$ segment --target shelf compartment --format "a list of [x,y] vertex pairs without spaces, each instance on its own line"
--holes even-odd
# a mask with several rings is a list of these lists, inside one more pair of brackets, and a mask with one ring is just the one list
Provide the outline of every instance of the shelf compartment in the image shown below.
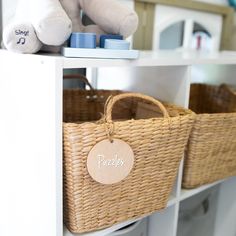
[[194,189],[182,189],[181,192],[180,197],[180,201],[182,201],[195,195],[201,192],[217,185],[222,183],[225,180],[221,180],[210,184],[204,185]]

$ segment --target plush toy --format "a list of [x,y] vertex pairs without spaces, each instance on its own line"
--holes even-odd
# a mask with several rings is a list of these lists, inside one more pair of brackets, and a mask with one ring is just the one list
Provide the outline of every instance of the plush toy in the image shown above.
[[[103,34],[119,34],[124,36],[125,38],[134,33],[138,24],[138,18],[135,12],[114,0],[18,0],[18,4],[15,16],[11,23],[4,29],[3,36],[3,42],[5,47],[9,50],[22,53],[34,53],[39,51],[43,45],[60,46],[67,40],[72,32],[93,32],[98,35]],[[84,26],[81,21],[81,10],[97,25]]]

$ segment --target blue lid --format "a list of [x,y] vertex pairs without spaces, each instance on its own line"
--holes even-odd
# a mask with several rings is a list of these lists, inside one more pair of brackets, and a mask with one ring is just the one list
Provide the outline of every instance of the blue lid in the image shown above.
[[106,49],[121,50],[129,50],[130,46],[130,42],[129,42],[125,40],[111,39],[107,39],[105,40],[105,44],[104,48]]
[[100,48],[104,48],[105,44],[105,40],[108,39],[118,39],[123,40],[123,36],[122,35],[108,34],[106,35],[101,35],[100,38]]

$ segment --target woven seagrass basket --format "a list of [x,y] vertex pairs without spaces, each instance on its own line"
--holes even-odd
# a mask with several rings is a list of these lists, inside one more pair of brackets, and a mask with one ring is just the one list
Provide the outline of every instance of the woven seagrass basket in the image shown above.
[[[169,114],[164,106],[159,102],[151,97],[140,94],[124,93],[109,98],[105,106],[104,118],[98,122],[79,122],[77,114],[73,122],[70,115],[70,122],[65,121],[63,126],[64,130],[64,221],[69,230],[74,233],[81,233],[101,229],[126,220],[138,218],[156,211],[165,208],[177,173],[180,161],[183,156],[184,151],[195,116],[190,110],[186,110],[175,106],[169,106]],[[132,170],[128,176],[119,183],[108,185],[101,184],[92,179],[88,172],[86,163],[89,151],[99,142],[108,138],[121,139],[130,145],[134,154],[134,165]],[[122,106],[127,110],[118,116],[118,121],[115,114],[117,109],[122,110]],[[112,125],[112,132],[108,133],[106,127]],[[79,104],[74,103],[73,106],[79,106]],[[89,113],[88,121],[91,118]],[[82,120],[87,120],[84,116]]]
[[[82,121],[92,121],[100,119],[102,114],[104,111],[104,105],[108,97],[112,95],[116,95],[124,92],[120,90],[100,90],[94,89],[85,76],[81,74],[70,74],[68,75],[64,75],[64,79],[78,79],[86,84],[90,89],[90,90],[76,88],[74,89],[63,89],[63,120],[67,122]],[[129,105],[127,100],[125,104],[121,102],[117,108],[114,115],[117,119],[122,117],[122,116],[126,117],[130,111],[128,110]]]
[[187,149],[187,153],[184,166],[183,185],[184,188],[192,188],[236,175],[236,93],[226,85],[216,86],[201,84],[194,84],[191,86],[190,105],[190,109],[198,114],[196,118],[194,126],[191,133]]

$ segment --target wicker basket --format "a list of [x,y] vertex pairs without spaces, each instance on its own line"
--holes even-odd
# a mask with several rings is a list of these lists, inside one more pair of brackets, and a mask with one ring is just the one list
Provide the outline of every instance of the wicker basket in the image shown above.
[[[115,96],[109,99],[105,107],[105,114],[103,119],[98,122],[64,122],[64,221],[69,230],[74,233],[79,233],[91,231],[104,228],[126,220],[138,218],[156,211],[165,208],[177,173],[178,167],[184,151],[195,116],[190,110],[186,110],[176,107],[170,106],[170,116],[161,103],[150,97],[139,94],[128,93]],[[134,166],[130,174],[123,180],[117,184],[107,185],[100,184],[92,179],[89,174],[86,165],[88,153],[96,143],[108,138],[108,136],[121,139],[129,144],[133,150],[135,159]],[[124,112],[121,120],[114,120],[113,114],[111,119],[111,113],[115,113],[121,101],[129,107],[130,112]],[[112,125],[114,131],[108,134],[106,127]],[[154,103],[162,109],[154,108],[150,103]],[[153,115],[157,116],[154,118],[146,118]],[[74,120],[77,121],[77,114]],[[116,105],[113,110],[114,103]]]
[[[92,121],[100,119],[102,114],[104,111],[104,105],[108,97],[112,95],[116,95],[121,93],[124,91],[116,90],[98,90],[94,89],[85,76],[79,74],[69,75],[65,75],[63,79],[78,79],[86,84],[91,90],[77,89],[63,89],[63,121],[67,122],[82,121]],[[114,115],[118,120],[118,118],[127,117],[127,112],[129,112],[128,105],[123,103],[120,103],[116,110]]]
[[190,109],[198,114],[189,140],[184,167],[183,186],[185,188],[192,188],[236,175],[236,97],[235,92],[226,85],[221,85],[220,87],[201,84],[193,84],[191,88],[190,105]]

